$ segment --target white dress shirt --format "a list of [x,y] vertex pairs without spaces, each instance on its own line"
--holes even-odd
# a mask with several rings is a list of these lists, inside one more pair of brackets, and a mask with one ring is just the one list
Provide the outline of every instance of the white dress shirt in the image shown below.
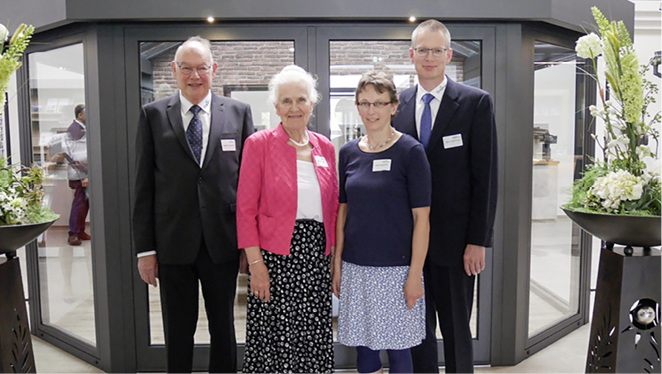
[[419,83],[417,89],[416,100],[415,117],[417,133],[420,138],[420,124],[425,105],[423,100],[423,96],[428,93],[434,96],[434,100],[430,101],[431,117],[432,121],[431,126],[431,132],[433,128],[435,121],[447,84],[448,79],[444,75],[444,80],[430,92],[426,91]]

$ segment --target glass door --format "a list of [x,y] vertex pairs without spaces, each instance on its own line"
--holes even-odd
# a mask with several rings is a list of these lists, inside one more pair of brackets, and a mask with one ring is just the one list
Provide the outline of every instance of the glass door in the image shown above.
[[557,41],[553,42],[540,39],[534,43],[534,71],[532,172],[530,268],[527,347],[532,347],[546,340],[560,330],[577,323],[587,308],[585,302],[588,290],[586,273],[591,270],[586,263],[590,260],[590,242],[580,228],[567,217],[560,208],[570,199],[574,180],[580,178],[587,152],[586,128],[587,102],[587,73],[592,67],[584,65],[585,60],[578,58],[573,48]]
[[30,251],[31,268],[37,271],[30,278],[36,280],[35,293],[30,297],[39,299],[31,305],[32,315],[38,325],[38,330],[89,352],[94,352],[97,344],[97,326],[93,277],[94,236],[90,201],[87,135],[89,130],[99,125],[86,121],[85,96],[84,46],[82,42],[75,43],[28,54],[31,151],[29,161],[43,168],[45,172],[44,191],[44,202],[61,217],[44,233],[37,238],[36,251]]
[[[134,71],[128,70],[126,86],[136,88],[127,90],[127,116],[138,121],[140,105],[177,92],[169,66],[177,46],[190,35],[200,35],[211,40],[219,71],[212,87],[217,94],[229,96],[251,104],[254,122],[258,130],[272,127],[278,123],[272,107],[266,103],[266,90],[269,79],[284,66],[293,63],[303,67],[318,77],[319,90],[323,98],[316,108],[310,129],[331,137],[337,150],[346,142],[364,133],[353,102],[353,93],[361,73],[373,69],[388,69],[395,75],[399,90],[416,84],[416,75],[408,56],[409,40],[414,26],[379,25],[360,27],[349,25],[320,26],[270,25],[267,29],[256,25],[195,28],[171,27],[127,29],[126,40],[127,67],[135,66]],[[453,47],[455,51],[453,63],[448,69],[449,76],[458,81],[494,92],[495,34],[493,27],[454,26],[450,28],[454,38]],[[138,371],[156,371],[165,369],[165,352],[158,290],[146,287],[136,275],[134,284],[138,357]],[[487,269],[480,275],[475,297],[472,329],[475,338],[474,353],[476,363],[490,363],[490,314],[492,299],[492,252],[488,250]],[[239,275],[235,311],[235,326],[239,345],[238,362],[242,362],[245,328],[246,276]],[[209,352],[205,313],[201,302],[193,370],[205,369]],[[355,368],[354,351],[335,342],[335,368]],[[129,123],[129,139],[135,139],[135,124]],[[443,348],[439,343],[440,359],[443,365]],[[129,153],[135,152],[130,144]]]
[[[328,133],[337,151],[347,142],[366,133],[354,103],[354,93],[359,80],[363,73],[370,70],[387,71],[392,75],[399,92],[417,84],[417,76],[409,55],[411,33],[415,26],[410,27],[395,26],[371,27],[320,27],[317,32],[318,70],[322,92],[328,92],[328,96],[318,107],[318,114],[322,124],[329,123]],[[483,67],[486,63],[486,59],[493,59],[494,53],[493,35],[480,28],[471,29],[460,26],[449,26],[453,39],[451,46],[454,51],[452,63],[447,66],[446,75],[457,82],[490,90],[493,85],[493,76],[486,77]],[[488,363],[490,358],[490,319],[492,263],[489,249],[486,271],[481,274],[475,291],[471,324],[474,340],[474,359],[476,363]],[[342,368],[355,366],[354,350],[338,344],[336,348],[336,368]],[[443,364],[443,349],[441,332],[437,331],[440,364]],[[328,51],[328,56],[322,53],[319,51]]]

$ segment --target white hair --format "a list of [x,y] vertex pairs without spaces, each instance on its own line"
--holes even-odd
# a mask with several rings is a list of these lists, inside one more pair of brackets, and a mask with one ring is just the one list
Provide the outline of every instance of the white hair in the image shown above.
[[275,105],[278,103],[279,93],[279,89],[283,84],[295,82],[303,82],[307,89],[309,99],[315,104],[319,101],[320,96],[316,88],[318,80],[302,68],[296,65],[290,65],[285,67],[278,73],[273,76],[268,85],[269,91],[269,102]]
[[202,45],[204,49],[208,51],[210,59],[209,63],[213,65],[213,55],[211,51],[211,45],[210,41],[206,39],[199,36],[190,37],[176,49],[175,55],[174,62],[179,63],[178,58],[182,50],[189,45],[193,43],[198,43]]

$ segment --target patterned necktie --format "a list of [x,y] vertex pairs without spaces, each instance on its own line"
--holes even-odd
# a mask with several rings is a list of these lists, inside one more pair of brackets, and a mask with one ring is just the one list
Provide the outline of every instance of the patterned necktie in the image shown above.
[[200,162],[201,153],[202,147],[202,123],[198,113],[200,112],[201,108],[197,105],[193,105],[189,111],[193,113],[193,118],[192,118],[186,131],[186,137],[190,147],[199,165]]
[[420,126],[420,130],[419,139],[423,146],[427,150],[429,142],[431,133],[432,119],[431,112],[430,103],[434,98],[434,96],[428,93],[423,96],[424,105],[424,109],[421,117]]

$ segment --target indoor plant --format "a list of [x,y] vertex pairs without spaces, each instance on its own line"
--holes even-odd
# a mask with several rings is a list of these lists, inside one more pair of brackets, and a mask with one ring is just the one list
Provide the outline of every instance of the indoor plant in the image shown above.
[[17,168],[7,164],[7,160],[0,157],[0,253],[11,252],[31,241],[50,226],[59,216],[43,203],[44,194],[42,184],[44,177],[44,170],[37,166]]
[[[581,179],[575,182],[571,199],[563,208],[572,219],[589,232],[610,243],[650,246],[660,244],[660,166],[657,152],[659,135],[660,113],[649,113],[647,109],[654,102],[658,92],[657,86],[643,77],[649,66],[640,66],[632,42],[623,22],[609,21],[597,7],[591,7],[600,34],[591,33],[580,38],[577,42],[576,50],[579,57],[592,60],[594,68],[599,55],[604,59],[604,82],[597,74],[591,76],[597,81],[601,106],[590,105],[591,116],[604,120],[605,127],[604,134],[600,136],[592,135],[602,151],[602,158],[594,158],[592,164],[587,167]],[[601,222],[595,227],[586,227],[597,221]],[[607,86],[611,97],[607,98]]]
[[[9,253],[31,241],[50,226],[59,217],[42,203],[44,195],[42,184],[44,177],[44,171],[36,165],[29,168],[10,165],[6,159],[0,157],[0,253]],[[0,23],[0,110],[4,111],[5,99],[10,77],[21,65],[20,58],[27,47],[34,30],[32,26],[21,24],[10,38],[9,32],[5,26]]]

